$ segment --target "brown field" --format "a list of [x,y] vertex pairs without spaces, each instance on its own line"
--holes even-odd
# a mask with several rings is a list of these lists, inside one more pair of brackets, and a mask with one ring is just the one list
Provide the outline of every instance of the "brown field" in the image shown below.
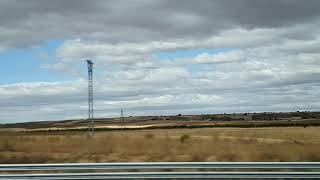
[[75,162],[126,162],[149,161],[320,161],[320,127],[280,127],[276,128],[211,128],[189,129],[165,129],[143,130],[117,131],[98,131],[93,138],[89,137],[86,132],[59,131],[43,132],[2,132],[0,135],[0,163],[42,163]]

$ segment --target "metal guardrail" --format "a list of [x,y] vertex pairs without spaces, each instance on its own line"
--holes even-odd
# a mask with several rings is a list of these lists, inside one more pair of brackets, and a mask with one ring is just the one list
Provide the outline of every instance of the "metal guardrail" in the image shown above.
[[233,179],[238,178],[252,178],[256,179],[267,178],[271,179],[276,178],[292,178],[297,179],[304,178],[302,179],[310,178],[314,179],[316,178],[320,178],[320,173],[308,172],[128,172],[124,173],[74,173],[52,174],[36,174],[2,175],[2,179],[40,179],[38,180],[47,179],[172,179],[176,179],[180,178],[187,179],[200,179],[231,178]]
[[[157,179],[161,178],[168,179],[175,178],[173,179],[181,178],[185,179],[226,178],[297,178],[320,178],[320,172],[309,172],[312,170],[320,169],[320,162],[139,162],[135,163],[77,163],[55,164],[0,164],[0,179]],[[56,173],[50,172],[51,173],[14,174],[18,171],[51,171],[64,170],[62,171],[79,170],[83,171],[87,170],[149,170],[152,169],[162,170],[167,169],[173,170],[184,169],[231,169],[240,171],[236,172],[225,171],[221,172],[215,171],[205,172],[193,171],[181,172],[181,170],[177,172],[109,172],[71,173]],[[244,169],[286,170],[292,170],[288,172],[261,171],[259,172],[244,171]],[[298,169],[310,170],[305,172],[292,172],[292,171]],[[5,172],[8,174],[1,174],[1,172]]]

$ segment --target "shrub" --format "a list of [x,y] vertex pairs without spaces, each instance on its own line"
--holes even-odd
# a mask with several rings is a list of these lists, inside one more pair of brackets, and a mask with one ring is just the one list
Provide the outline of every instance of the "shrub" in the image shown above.
[[154,138],[154,134],[150,133],[147,133],[147,135],[146,133],[144,137],[147,139],[153,139]]
[[189,138],[190,140],[190,136],[185,134],[180,137],[180,142],[182,143],[186,142]]

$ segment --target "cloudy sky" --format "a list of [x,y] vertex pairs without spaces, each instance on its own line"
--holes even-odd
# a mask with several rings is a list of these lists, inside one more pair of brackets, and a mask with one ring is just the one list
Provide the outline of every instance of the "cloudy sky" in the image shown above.
[[96,0],[92,1],[82,0],[0,0],[0,123],[46,120],[55,120],[87,117],[87,76],[85,59],[91,59],[95,62],[94,83],[95,117],[116,117],[120,115],[120,110],[124,109],[125,115],[193,114],[235,112],[286,111],[306,110],[317,111],[320,107],[320,0],[204,0],[200,1],[190,0],[132,0],[128,1],[110,0]]

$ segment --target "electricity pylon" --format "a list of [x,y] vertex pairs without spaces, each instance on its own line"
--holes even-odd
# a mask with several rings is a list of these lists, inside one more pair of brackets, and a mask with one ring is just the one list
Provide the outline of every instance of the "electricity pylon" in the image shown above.
[[124,120],[124,113],[123,109],[121,109],[121,113],[120,116],[121,120]]
[[94,135],[94,119],[93,102],[93,63],[94,65],[93,61],[89,60],[85,60],[87,61],[88,69],[88,119],[90,122],[90,127],[88,128],[89,134],[91,131],[91,135]]

